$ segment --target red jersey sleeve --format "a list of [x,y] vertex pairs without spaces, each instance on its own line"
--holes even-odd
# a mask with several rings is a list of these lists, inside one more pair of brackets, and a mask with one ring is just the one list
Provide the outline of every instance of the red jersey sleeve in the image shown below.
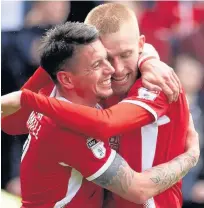
[[148,90],[148,89],[143,87],[141,80],[138,80],[133,86],[131,89],[128,94],[128,97],[121,102],[124,103],[129,103],[134,104],[143,108],[150,112],[154,117],[156,121],[158,117],[160,117],[166,113],[169,107],[169,104],[167,98],[163,92],[155,91]]
[[[31,108],[27,107],[25,108],[21,108],[20,110],[13,114],[9,116],[5,117],[1,119],[1,126],[3,131],[8,134],[12,135],[27,134],[28,132],[26,125],[27,120],[32,110]],[[38,92],[40,89],[49,84],[53,82],[52,81],[50,77],[45,70],[41,67],[39,67],[36,71],[23,86],[21,89],[28,89],[34,92]],[[12,125],[12,129],[11,127]]]
[[59,163],[64,166],[70,166],[74,168],[80,172],[87,180],[91,181],[103,174],[109,167],[112,163],[116,155],[116,151],[110,148],[108,142],[104,143],[105,142],[90,137],[88,138],[82,136],[78,134],[74,134],[73,132],[69,132],[68,129],[60,132],[58,135],[59,138],[56,144],[56,149],[59,150],[58,153]]
[[103,110],[61,101],[54,98],[49,98],[32,92],[27,90],[24,90],[21,97],[21,105],[24,107],[30,107],[34,110],[43,114],[55,120],[58,124],[62,126],[84,134],[90,136],[103,140],[107,140],[109,137],[117,135],[138,128],[154,121],[154,116],[145,109],[139,106],[134,105],[130,103],[121,103],[113,106],[113,107]]

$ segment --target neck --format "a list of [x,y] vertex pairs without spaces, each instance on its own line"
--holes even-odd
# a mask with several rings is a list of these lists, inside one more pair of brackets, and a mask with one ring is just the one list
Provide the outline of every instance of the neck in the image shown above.
[[60,96],[63,97],[71,102],[82,105],[93,107],[97,104],[98,100],[96,98],[92,99],[80,96],[78,96],[76,92],[73,90],[69,90],[69,92],[66,91],[66,90],[59,87],[57,89]]

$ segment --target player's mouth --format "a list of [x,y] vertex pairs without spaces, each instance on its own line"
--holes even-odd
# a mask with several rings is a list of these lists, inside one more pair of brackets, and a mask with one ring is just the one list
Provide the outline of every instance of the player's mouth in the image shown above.
[[111,78],[104,80],[102,83],[103,86],[106,87],[111,87]]
[[122,85],[126,84],[128,82],[129,74],[128,72],[128,74],[122,77],[114,77],[110,78],[112,79],[112,82],[113,84]]

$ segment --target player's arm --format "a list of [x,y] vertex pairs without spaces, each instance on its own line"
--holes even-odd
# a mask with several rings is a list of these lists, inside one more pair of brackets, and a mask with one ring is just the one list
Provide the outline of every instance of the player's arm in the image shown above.
[[149,44],[145,44],[143,49],[143,53],[141,54],[138,62],[138,66],[141,72],[142,76],[142,80],[143,84],[147,89],[152,90],[161,90],[165,93],[168,98],[169,102],[176,101],[178,98],[179,92],[181,92],[181,84],[176,74],[173,69],[163,62],[159,60],[159,55],[153,46]]
[[62,126],[84,134],[90,136],[104,140],[113,136],[121,134],[130,131],[148,124],[154,121],[159,117],[165,114],[168,109],[169,105],[167,101],[166,97],[162,92],[160,93],[148,91],[147,89],[143,88],[139,80],[135,85],[130,92],[132,96],[122,101],[122,102],[107,109],[101,110],[71,103],[59,101],[54,98],[43,97],[39,95],[34,94],[28,91],[24,91],[22,95],[22,105],[27,105],[32,108],[36,111],[44,114],[53,119]]
[[[166,110],[167,106],[162,104],[163,105],[155,106],[160,108],[160,112],[156,112],[146,105],[144,104],[140,106],[138,102],[136,103],[126,102],[120,103],[110,108],[103,110],[101,110],[71,103],[60,101],[54,98],[48,98],[48,97],[36,94],[28,90],[23,90],[22,96],[20,92],[11,93],[2,97],[2,101],[6,103],[3,107],[6,113],[7,106],[9,106],[7,100],[12,99],[10,100],[14,102],[12,110],[15,112],[15,107],[18,108],[19,97],[21,96],[21,104],[23,108],[31,108],[36,111],[42,113],[47,116],[55,120],[58,124],[62,126],[84,134],[90,136],[104,140],[106,140],[112,136],[120,134],[143,126],[150,123],[156,119],[158,114],[159,117]],[[14,94],[17,98],[12,97]]]
[[[53,142],[56,152],[56,156],[61,165],[70,166],[74,168],[78,171],[89,181],[91,181],[96,184],[113,192],[127,200],[137,203],[143,203],[148,199],[166,190],[180,180],[190,169],[196,165],[199,155],[199,142],[198,135],[195,130],[195,129],[191,118],[187,136],[186,152],[180,155],[169,162],[154,167],[142,173],[138,173],[133,170],[121,156],[116,153],[116,151],[111,149],[107,143],[89,137],[85,140],[81,135],[71,133],[71,136],[68,131],[64,129],[59,132],[52,128],[53,134],[52,132],[53,139],[49,140],[49,142]],[[59,138],[57,144],[55,141],[56,135]],[[77,137],[79,138],[67,139],[71,137]]]
[[109,168],[100,176],[93,181],[95,183],[113,192],[130,201],[137,203],[144,203],[148,199],[164,191],[172,186],[176,183],[186,175],[190,169],[196,165],[200,154],[199,147],[199,140],[197,132],[195,131],[192,119],[190,119],[190,123],[188,131],[186,148],[186,152],[180,155],[172,160],[168,162],[154,167],[142,173],[138,173],[132,170],[125,160],[121,156],[117,154],[113,162]]
[[131,103],[123,102],[125,103],[120,103],[110,108],[103,110],[93,108],[85,106],[60,101],[54,98],[50,98],[36,94],[27,90],[24,90],[21,97],[21,104],[23,108],[29,107],[38,112],[42,113],[47,116],[55,120],[59,124],[63,127],[71,129],[77,132],[80,132],[88,136],[90,136],[104,140],[106,140],[112,136],[120,134],[143,126],[152,122],[156,119],[157,115],[154,111],[149,111],[142,107]]
[[192,119],[190,119],[190,122],[187,137],[186,152],[180,155],[172,160],[168,162],[154,167],[142,173],[138,173],[132,170],[125,160],[121,156],[117,154],[112,163],[106,171],[92,182],[109,190],[130,201],[137,203],[144,203],[148,199],[164,191],[176,183],[187,174],[190,169],[195,166],[198,160],[200,152],[199,151],[199,141],[197,132],[195,131]]
[[197,161],[197,157],[193,151],[188,151],[168,162],[154,167],[142,173],[138,173],[131,169],[127,163],[121,156],[117,154],[113,162],[106,172],[93,181],[94,183],[115,193],[127,200],[137,203],[143,203],[150,198],[164,191],[172,186],[185,176],[190,169],[196,165]]
[[45,87],[45,86],[50,84],[53,83],[50,77],[46,71],[41,67],[38,67],[38,68],[35,72],[22,87],[21,89],[28,89],[34,92],[38,92],[41,88]]
[[[21,108],[17,109],[18,111],[11,115],[10,111],[11,112],[13,112],[13,104],[15,103],[10,102],[10,108],[8,105],[6,109],[5,108],[5,102],[4,104],[4,108],[3,106],[2,111],[4,111],[4,115],[7,117],[3,117],[1,120],[1,126],[2,130],[8,134],[15,135],[28,133],[26,125],[26,122],[29,116],[32,111],[32,109],[27,107],[25,108]],[[41,88],[51,83],[52,83],[52,81],[49,76],[43,68],[39,67],[36,71],[23,86],[21,89],[28,89],[34,92],[38,92]],[[5,115],[10,115],[8,116]]]

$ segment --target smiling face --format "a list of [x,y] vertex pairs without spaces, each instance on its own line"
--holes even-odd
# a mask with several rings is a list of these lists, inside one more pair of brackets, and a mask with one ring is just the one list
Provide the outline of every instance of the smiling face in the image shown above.
[[100,35],[100,39],[102,42],[108,53],[108,57],[110,62],[114,68],[115,72],[112,77],[112,86],[114,93],[118,95],[122,95],[126,94],[134,83],[136,79],[138,71],[137,66],[139,54],[143,50],[143,46],[145,41],[145,37],[139,35],[139,29],[137,19],[133,10],[126,6],[122,4],[116,3],[107,3],[98,6],[91,10],[85,19],[85,23],[95,26],[98,30]]
[[79,49],[75,57],[72,62],[71,66],[74,73],[69,73],[70,78],[73,85],[73,88],[78,96],[87,100],[99,100],[103,98],[107,98],[113,94],[113,91],[111,87],[111,77],[114,72],[113,68],[107,59],[107,53],[105,49],[100,40],[97,40],[90,44],[84,46],[83,48]]
[[137,31],[137,27],[130,21],[129,23],[123,24],[120,28],[118,32],[108,34],[104,35],[101,35],[101,40],[108,53],[109,60],[115,70],[115,72],[112,77],[112,88],[115,94],[122,95],[128,92],[131,87],[134,83],[136,79],[138,71],[137,66],[139,55],[142,51],[145,39],[144,36],[139,36]]

